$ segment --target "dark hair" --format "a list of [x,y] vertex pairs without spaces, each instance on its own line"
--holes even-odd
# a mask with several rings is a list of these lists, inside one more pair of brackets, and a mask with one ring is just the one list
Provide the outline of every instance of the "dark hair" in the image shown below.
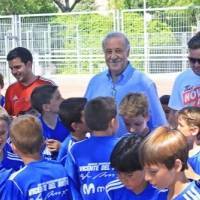
[[86,105],[84,110],[85,120],[87,125],[90,130],[95,131],[103,131],[107,129],[110,121],[114,118],[116,117],[117,111],[115,102],[113,98],[111,97],[98,97],[94,99],[89,101]]
[[48,104],[52,98],[52,97],[54,93],[57,89],[58,87],[54,85],[41,85],[43,86],[36,87],[33,91],[31,95],[31,102],[32,108],[36,109],[39,113],[42,113],[43,111],[43,106],[44,104]]
[[142,170],[142,167],[139,161],[139,147],[142,141],[142,137],[130,134],[122,138],[115,146],[111,154],[110,160],[111,164],[111,166],[120,172],[128,172],[126,173],[132,172],[138,170]]
[[7,61],[10,61],[18,57],[19,58],[20,58],[22,62],[26,64],[29,60],[32,64],[33,60],[33,58],[31,52],[27,49],[23,47],[18,47],[13,49],[8,53],[7,57]]
[[168,105],[170,97],[170,95],[164,95],[160,97],[160,100],[161,104],[165,104]]
[[200,31],[198,32],[189,40],[187,44],[188,44],[188,48],[191,49],[199,49],[200,47]]
[[87,99],[85,98],[79,97],[75,98],[69,98],[64,100],[60,105],[59,112],[59,116],[64,125],[71,131],[75,131],[74,130],[71,126],[72,123],[75,122],[81,122],[81,118],[82,114],[81,112],[83,111],[85,106],[87,102]]
[[0,85],[2,89],[4,86],[4,78],[2,74],[0,72]]

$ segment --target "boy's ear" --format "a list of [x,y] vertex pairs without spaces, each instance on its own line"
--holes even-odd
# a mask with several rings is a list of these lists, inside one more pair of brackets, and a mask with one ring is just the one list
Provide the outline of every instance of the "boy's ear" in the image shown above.
[[199,129],[197,126],[192,126],[190,129],[192,136],[197,136],[200,130]]
[[181,172],[183,165],[181,160],[180,159],[176,159],[175,162],[174,167],[177,172]]
[[111,119],[110,124],[111,128],[115,129],[113,130],[115,131],[118,127],[118,119],[116,118],[112,118],[112,121]]
[[11,143],[11,147],[14,153],[18,155],[18,149],[16,147],[13,143]]
[[49,111],[50,109],[49,108],[49,104],[43,104],[42,106],[42,110],[45,111]]
[[77,123],[76,122],[72,122],[71,125],[72,129],[76,131],[78,127]]
[[147,116],[145,116],[146,121],[148,122],[150,118],[148,114]]
[[32,70],[32,62],[30,61],[29,60],[26,64],[27,67],[31,69],[29,70]]

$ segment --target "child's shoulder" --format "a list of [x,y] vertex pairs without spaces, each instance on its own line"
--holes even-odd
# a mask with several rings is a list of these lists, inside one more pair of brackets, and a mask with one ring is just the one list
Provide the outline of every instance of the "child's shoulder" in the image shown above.
[[120,180],[119,179],[115,179],[117,180],[114,180],[110,182],[106,185],[106,192],[108,192],[109,194],[110,191],[119,189],[124,188],[124,186]]
[[200,199],[200,181],[193,181],[195,180],[191,181],[188,185],[174,200],[182,200],[183,198],[189,200]]
[[[118,179],[108,183],[106,186],[106,190],[107,194],[110,198],[111,199],[117,199],[121,200],[126,199],[136,199],[141,200],[145,199],[152,200],[159,199],[166,200],[167,198],[167,191],[160,191],[152,186],[153,185],[149,184],[147,186],[141,193],[137,194],[127,188],[123,185],[119,179]],[[124,195],[121,195],[122,194]]]
[[110,199],[114,199],[119,200],[117,199],[123,200],[127,199],[129,195],[129,199],[131,197],[133,197],[130,191],[128,190],[127,189],[122,183],[119,179],[115,179],[117,180],[114,180],[110,182],[106,185],[106,191],[107,195],[109,198]]
[[0,178],[1,176],[0,183],[0,189],[2,186],[9,177],[13,172],[13,170],[11,169],[7,170],[5,169],[1,169],[0,172]]
[[188,162],[191,167],[194,171],[195,173],[200,174],[200,164],[199,166],[200,160],[200,150],[198,147],[198,149],[192,152],[193,153],[189,155]]
[[[19,182],[23,181],[24,183],[24,178],[29,179],[36,179],[41,176],[45,174],[51,174],[53,171],[55,176],[58,174],[65,174],[65,170],[63,166],[58,162],[57,161],[49,160],[42,159],[42,160],[32,162],[26,165],[22,168],[16,172],[15,172],[8,178],[11,180],[17,180],[15,181]],[[35,176],[34,178],[34,174],[37,174],[36,178]]]
[[[39,160],[36,164],[36,167],[40,167],[39,168],[43,166],[47,168],[60,168],[64,169],[61,163],[55,160],[48,160],[44,159],[40,161]],[[33,165],[36,163],[31,164]]]
[[158,199],[166,200],[167,198],[167,192],[168,194],[167,190],[160,190],[156,188],[152,185],[149,182],[146,187],[142,193],[139,195],[144,198],[142,199],[147,199],[151,200]]
[[[72,148],[73,150],[76,149],[85,148],[85,150],[90,149],[91,152],[91,148],[97,147],[101,146],[102,148],[103,146],[106,147],[115,145],[119,140],[119,138],[112,136],[92,136],[90,137],[85,139],[77,142],[73,144]],[[111,145],[108,145],[109,144]]]

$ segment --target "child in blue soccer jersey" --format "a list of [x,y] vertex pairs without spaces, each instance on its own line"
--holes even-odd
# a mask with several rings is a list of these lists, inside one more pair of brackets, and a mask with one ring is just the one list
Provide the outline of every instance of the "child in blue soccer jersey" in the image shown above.
[[9,143],[7,142],[6,142],[8,137],[8,133],[10,122],[10,118],[2,109],[0,112],[0,197],[1,197],[3,189],[4,189],[5,183],[8,178],[11,174],[13,172],[19,169],[24,166],[24,164],[22,160],[15,154],[13,152]]
[[116,179],[116,173],[110,165],[110,155],[114,146],[117,143],[118,139],[114,134],[118,127],[118,122],[116,118],[117,111],[115,103],[113,98],[109,97],[98,97],[88,102],[85,107],[84,111],[84,115],[86,123],[88,127],[91,131],[91,137],[85,140],[75,143],[71,148],[68,155],[66,162],[66,168],[68,172],[76,191],[72,190],[73,194],[80,193],[81,197],[80,199],[97,200],[107,199],[105,188],[106,184],[112,180]]
[[165,127],[160,127],[154,130],[142,143],[140,150],[140,159],[141,163],[144,168],[145,172],[145,179],[153,185],[158,188],[163,189],[168,189],[167,200],[195,200],[200,199],[200,184],[196,181],[188,180],[185,175],[184,171],[187,167],[187,163],[189,147],[186,137],[180,132],[176,130]]
[[123,98],[120,104],[119,111],[119,112],[123,119],[126,127],[129,132],[129,133],[139,135],[143,137],[146,137],[149,133],[150,131],[148,127],[149,115],[149,109],[147,97],[144,94],[140,93],[129,93]]
[[66,171],[62,165],[54,161],[49,161],[41,159],[41,155],[40,154],[43,143],[42,129],[41,125],[39,121],[36,117],[29,115],[23,115],[14,119],[11,125],[10,132],[10,136],[13,150],[21,157],[26,166],[11,175],[7,181],[3,192],[2,199],[7,200],[20,200],[29,199],[34,200],[38,199],[53,200],[67,200],[71,199],[71,197],[68,186],[68,179]]
[[60,106],[59,111],[59,116],[62,122],[71,133],[64,141],[61,145],[57,159],[59,161],[62,163],[65,163],[65,160],[68,152],[71,147],[75,142],[80,141],[86,139],[86,134],[88,130],[87,126],[84,119],[83,112],[86,102],[87,104],[87,100],[86,98],[78,97],[80,98],[73,97],[75,98],[69,98],[63,101]]
[[107,194],[110,200],[146,200],[144,199],[153,200],[160,199],[164,200],[167,199],[167,192],[162,192],[155,188],[149,183],[145,180],[144,176],[144,172],[141,165],[139,161],[139,145],[141,144],[142,138],[135,135],[127,135],[120,140],[113,149],[110,160],[111,161],[111,165],[117,172],[119,179],[112,181],[107,184],[106,188]]
[[10,145],[7,141],[9,128],[10,123],[11,119],[10,119],[9,115],[2,111],[0,111],[0,170],[3,169],[13,169],[14,171],[19,170],[22,166],[23,168],[24,164],[22,160],[14,153],[13,152]]
[[31,95],[31,101],[32,107],[38,111],[41,115],[39,118],[42,124],[43,130],[43,135],[46,140],[46,147],[47,147],[43,153],[44,157],[47,159],[56,159],[60,147],[60,143],[64,141],[64,140],[69,134],[69,132],[60,120],[59,115],[58,117],[59,107],[63,99],[61,96],[57,86],[53,85],[44,85],[34,89]]
[[178,117],[177,121],[178,123],[178,127],[177,127],[186,137],[189,144],[190,149],[189,154],[188,162],[194,172],[200,175],[200,107],[186,107],[178,111]]
[[8,170],[4,168],[2,169],[0,169],[0,197],[2,197],[5,186],[5,184],[9,177],[13,172],[13,170],[11,169]]

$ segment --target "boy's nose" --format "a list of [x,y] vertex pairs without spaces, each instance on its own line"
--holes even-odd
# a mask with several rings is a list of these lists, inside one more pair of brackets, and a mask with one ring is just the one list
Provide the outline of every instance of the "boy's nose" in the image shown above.
[[145,173],[145,179],[146,181],[150,181],[151,179],[151,177],[147,174],[149,173]]
[[134,133],[136,129],[132,127],[130,127],[129,130],[130,133]]

